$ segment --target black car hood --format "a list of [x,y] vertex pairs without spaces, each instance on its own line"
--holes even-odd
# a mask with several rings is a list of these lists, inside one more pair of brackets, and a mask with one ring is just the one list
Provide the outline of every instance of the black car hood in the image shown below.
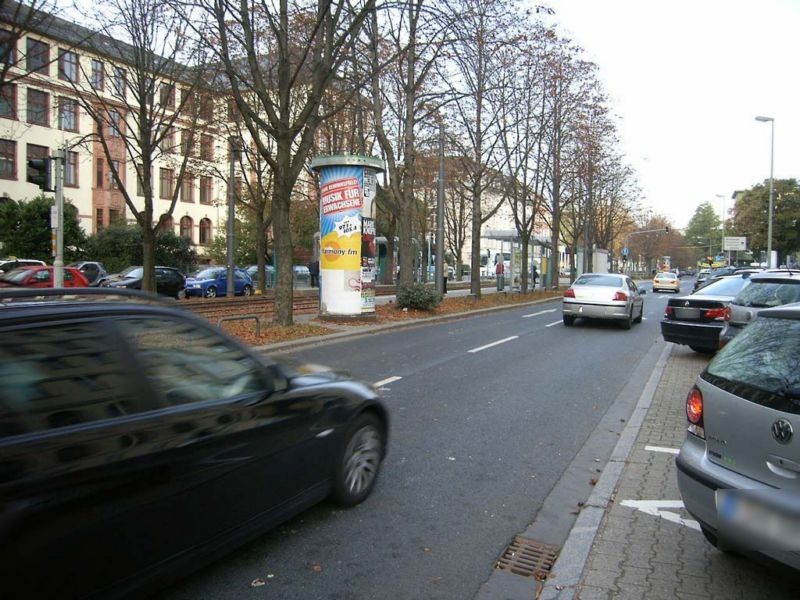
[[352,380],[353,376],[349,373],[345,371],[338,371],[326,366],[314,363],[309,363],[285,357],[276,358],[272,359],[280,369],[294,385],[300,386],[317,385],[342,380]]

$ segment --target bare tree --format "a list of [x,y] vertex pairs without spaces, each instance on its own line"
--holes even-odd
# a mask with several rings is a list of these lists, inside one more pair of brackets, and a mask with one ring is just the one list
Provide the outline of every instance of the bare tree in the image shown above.
[[[204,122],[213,123],[214,97],[204,82],[210,79],[197,48],[191,46],[188,28],[182,15],[160,0],[109,0],[94,17],[100,33],[89,42],[103,55],[111,57],[114,62],[93,61],[91,71],[85,71],[84,63],[80,63],[80,76],[68,77],[81,107],[95,123],[94,132],[87,138],[75,140],[104,157],[110,179],[143,232],[143,290],[156,291],[155,254],[156,232],[171,220],[188,169],[195,159],[193,148],[200,137],[200,114]],[[127,181],[126,173],[131,165],[135,174],[134,181]],[[177,140],[179,128],[183,132],[180,146]],[[160,169],[158,179],[155,174],[156,167]]]
[[[359,35],[369,14],[375,10],[376,0],[360,0],[348,3],[320,0],[313,4],[291,0],[239,2],[232,0],[215,0],[196,4],[210,16],[212,31],[203,31],[224,70],[231,95],[255,149],[273,172],[271,208],[275,250],[277,254],[274,324],[291,326],[293,319],[293,265],[290,214],[293,189],[305,167],[319,126],[331,113],[322,110],[325,93],[337,79],[353,39]],[[205,26],[195,19],[194,26],[200,31]],[[342,108],[336,105],[331,112]]]

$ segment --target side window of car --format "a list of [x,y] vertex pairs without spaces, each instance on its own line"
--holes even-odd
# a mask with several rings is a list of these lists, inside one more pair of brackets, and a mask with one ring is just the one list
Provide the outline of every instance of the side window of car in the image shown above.
[[49,281],[50,279],[50,275],[49,271],[45,270],[40,270],[35,274],[34,278],[38,281]]
[[66,281],[70,281],[70,282],[74,280],[74,277],[71,271],[67,270],[64,270],[64,280]]
[[0,380],[2,384],[0,395],[0,438],[91,422],[141,412],[150,408],[141,388],[141,382],[132,374],[118,346],[97,322],[72,323],[29,327],[0,333]]
[[215,331],[198,326],[193,322],[176,317],[128,318],[117,323],[134,346],[143,374],[160,393],[168,405],[229,399],[242,396],[264,394],[272,390],[272,385],[265,375],[265,369],[245,352]]

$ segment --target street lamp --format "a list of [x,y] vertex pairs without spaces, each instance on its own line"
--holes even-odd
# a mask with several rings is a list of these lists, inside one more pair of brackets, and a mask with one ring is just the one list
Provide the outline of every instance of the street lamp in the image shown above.
[[771,142],[770,165],[769,193],[768,216],[768,228],[767,251],[768,260],[767,261],[768,267],[773,267],[772,262],[772,241],[773,219],[773,177],[774,155],[774,118],[763,116],[756,116],[754,120],[761,122],[770,122],[771,126]]
[[721,227],[721,253],[724,257],[725,253],[725,200],[725,196],[721,194],[715,194],[716,198],[720,198],[722,201],[722,208],[721,212],[722,216]]

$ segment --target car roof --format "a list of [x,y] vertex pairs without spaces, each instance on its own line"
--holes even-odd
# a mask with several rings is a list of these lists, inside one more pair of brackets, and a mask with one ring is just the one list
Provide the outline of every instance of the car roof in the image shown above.
[[774,318],[779,318],[800,320],[800,302],[794,303],[762,310],[758,313],[759,317]]
[[794,270],[772,270],[768,271],[760,271],[751,275],[750,279],[754,282],[760,281],[762,282],[769,281],[773,282],[782,281],[788,281],[800,283],[800,271]]

